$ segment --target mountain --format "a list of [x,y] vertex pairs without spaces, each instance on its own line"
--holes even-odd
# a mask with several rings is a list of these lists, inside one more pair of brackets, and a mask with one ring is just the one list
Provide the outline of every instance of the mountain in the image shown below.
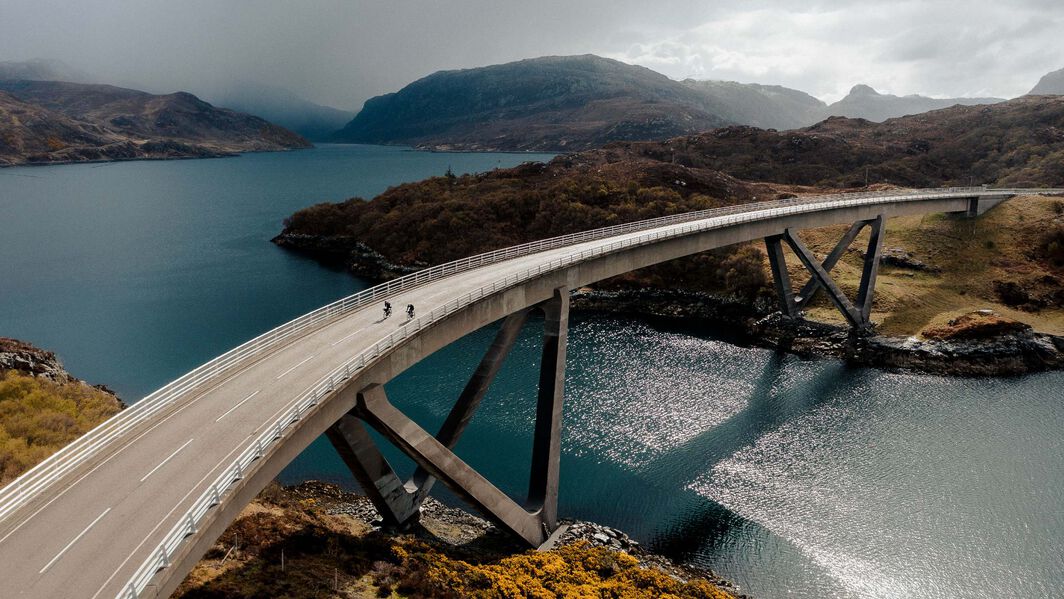
[[729,81],[720,81],[687,79],[681,82],[690,88],[703,94],[709,109],[731,123],[755,126],[760,128],[791,129],[810,125],[822,119],[827,105],[822,101],[804,92],[776,85],[746,84]]
[[876,122],[881,122],[891,118],[922,113],[932,110],[958,105],[977,105],[998,103],[1004,100],[997,98],[960,98],[938,99],[918,95],[898,96],[879,93],[869,86],[860,84],[853,87],[845,98],[826,107],[822,114],[823,118],[831,116],[839,116],[864,119]]
[[1029,93],[1031,95],[1064,95],[1064,68],[1044,75]]
[[335,141],[395,144],[470,150],[581,150],[615,140],[661,139],[720,126],[728,121],[709,111],[703,94],[652,70],[592,55],[538,58],[479,68],[437,72],[414,82],[396,92],[369,99],[360,112],[334,137]]
[[219,92],[204,94],[213,104],[256,115],[293,131],[313,141],[326,141],[354,117],[356,113],[314,103],[301,97],[289,90],[274,86],[246,82],[242,82]]
[[309,147],[309,142],[292,132],[254,116],[215,107],[190,94],[182,92],[160,95],[111,86],[52,81],[7,80],[0,83],[0,164],[42,163],[132,159],[224,156],[240,152],[281,150]]

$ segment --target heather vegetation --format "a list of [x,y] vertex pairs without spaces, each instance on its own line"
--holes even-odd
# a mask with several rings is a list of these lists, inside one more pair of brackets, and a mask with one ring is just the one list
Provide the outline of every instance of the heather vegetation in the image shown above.
[[421,533],[392,535],[373,530],[361,518],[345,514],[342,506],[360,499],[322,483],[309,483],[292,488],[268,487],[227,530],[174,594],[179,599],[220,599],[224,597],[355,598],[387,597],[490,598],[617,598],[648,599],[657,597],[727,599],[734,596],[689,570],[681,577],[656,567],[643,566],[635,556],[578,541],[546,552],[521,551],[492,533],[455,544],[451,534],[465,535],[462,526],[423,515]]
[[34,377],[14,370],[0,371],[0,485],[5,484],[121,409],[120,403],[113,395],[79,381],[55,382],[42,377]]

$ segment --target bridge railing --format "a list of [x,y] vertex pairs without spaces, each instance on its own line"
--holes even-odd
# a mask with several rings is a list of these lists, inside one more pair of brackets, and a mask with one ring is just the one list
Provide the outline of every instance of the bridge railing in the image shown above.
[[[262,354],[280,343],[305,333],[330,320],[415,287],[464,271],[543,251],[631,232],[717,215],[747,211],[759,206],[781,206],[810,202],[816,198],[794,198],[718,208],[627,223],[536,241],[464,258],[422,270],[383,283],[338,300],[283,324],[211,360],[169,383],[87,433],[0,489],[0,522],[41,491],[97,455],[100,449],[121,438],[165,409],[189,392],[231,371],[233,367]],[[838,195],[847,197],[860,198],[899,192],[873,192]]]
[[[448,302],[425,315],[407,323],[340,366],[290,403],[287,409],[226,468],[178,521],[118,594],[117,599],[136,599],[157,573],[168,566],[186,538],[194,534],[209,511],[222,502],[234,483],[245,477],[255,461],[263,457],[291,426],[299,421],[322,400],[391,349],[425,329],[483,298],[553,271],[607,254],[701,231],[796,213],[843,207],[900,201],[920,201],[939,198],[966,197],[978,191],[980,195],[1012,195],[1031,191],[1020,189],[948,188],[940,191],[919,193],[873,192],[781,200],[714,209],[648,220],[565,236],[516,247],[525,248],[539,247],[538,251],[645,230],[649,232],[569,254],[503,278]],[[468,260],[485,260],[471,263],[486,264],[534,252],[513,252],[515,247],[474,257]],[[463,260],[442,265],[461,273]],[[575,241],[558,245],[547,243],[562,239]],[[1039,190],[1040,193],[1064,193],[1064,190]],[[612,231],[605,235],[593,235],[600,231]],[[488,256],[507,256],[489,260]],[[366,294],[368,290],[344,300]]]
[[[422,270],[375,286],[336,301],[283,324],[231,350],[174,380],[87,433],[0,489],[0,522],[42,491],[97,455],[100,449],[120,439],[192,391],[232,371],[234,367],[265,353],[279,344],[314,329],[327,321],[421,285],[468,270],[544,251],[642,230],[724,215],[834,200],[905,196],[929,197],[927,192],[881,191],[794,198],[729,206],[627,223],[535,241],[464,258]],[[982,188],[949,188],[936,192],[953,195],[1007,195],[1022,190],[989,190]]]

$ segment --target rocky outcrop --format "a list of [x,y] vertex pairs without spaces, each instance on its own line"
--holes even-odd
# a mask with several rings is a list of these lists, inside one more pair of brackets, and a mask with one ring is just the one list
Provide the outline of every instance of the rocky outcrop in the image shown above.
[[76,379],[65,370],[56,355],[52,352],[44,350],[18,340],[0,337],[0,370],[14,370],[37,377],[45,378],[58,383],[68,382]]
[[91,386],[114,396],[120,403],[124,407],[116,393],[104,385],[90,385],[67,372],[54,352],[41,349],[25,342],[10,338],[0,337],[0,371],[12,370],[25,374],[50,380],[56,383],[67,383],[76,382]]
[[382,281],[405,275],[425,267],[427,265],[401,265],[392,262],[365,244],[351,237],[343,236],[312,235],[286,232],[274,237],[271,241],[280,247],[308,255],[326,264],[345,267],[357,276],[374,281]]

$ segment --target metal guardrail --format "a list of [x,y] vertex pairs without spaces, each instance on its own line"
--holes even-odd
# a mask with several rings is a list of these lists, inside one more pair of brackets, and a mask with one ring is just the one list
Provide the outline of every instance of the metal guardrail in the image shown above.
[[76,440],[0,490],[0,521],[71,472],[100,454],[99,450],[118,440],[195,389],[230,372],[236,366],[340,316],[396,294],[454,274],[532,254],[591,241],[690,222],[695,224],[651,233],[576,253],[506,278],[458,298],[409,323],[350,360],[291,403],[291,407],[220,476],[160,544],[155,556],[144,563],[120,597],[136,597],[156,572],[169,564],[169,558],[210,508],[219,503],[229,486],[241,477],[251,463],[263,455],[264,450],[325,395],[394,346],[428,326],[483,297],[549,271],[605,253],[703,229],[795,213],[852,205],[958,197],[1013,195],[1024,193],[1060,193],[1064,190],[991,189],[979,188],[948,188],[931,192],[871,192],[786,199],[718,208],[622,224],[523,244],[453,261],[413,273],[356,293],[289,321],[237,347],[174,380]]
[[[171,405],[190,391],[229,372],[235,366],[336,317],[410,289],[457,273],[522,256],[626,233],[719,215],[743,212],[771,206],[782,206],[806,203],[831,196],[818,196],[814,198],[798,198],[718,208],[628,223],[536,241],[460,259],[416,272],[375,286],[329,304],[283,324],[215,358],[162,387],[87,433],[0,489],[0,522],[41,491],[93,457],[100,449],[113,442]],[[836,197],[869,197],[898,192],[874,192],[861,194],[840,194]]]
[[[265,432],[246,448],[179,520],[119,593],[115,599],[136,599],[157,573],[168,566],[185,538],[194,534],[208,512],[223,501],[232,484],[244,478],[255,461],[265,456],[273,443],[283,438],[286,429],[299,421],[324,398],[388,351],[422,330],[483,298],[549,272],[614,252],[711,229],[798,213],[852,206],[973,196],[976,191],[982,196],[1015,195],[1022,193],[1064,193],[1064,189],[1032,190],[1018,189],[951,188],[940,191],[907,193],[889,192],[835,195],[767,202],[707,210],[615,226],[546,240],[473,257],[472,261],[488,256],[509,256],[503,259],[628,233],[649,230],[646,234],[576,252],[506,277],[455,299],[404,325],[333,371],[292,402],[284,414],[268,426]],[[690,224],[677,228],[659,229],[686,222]],[[501,261],[487,259],[479,265]],[[524,248],[541,248],[531,252]],[[448,272],[460,272],[468,267]]]

